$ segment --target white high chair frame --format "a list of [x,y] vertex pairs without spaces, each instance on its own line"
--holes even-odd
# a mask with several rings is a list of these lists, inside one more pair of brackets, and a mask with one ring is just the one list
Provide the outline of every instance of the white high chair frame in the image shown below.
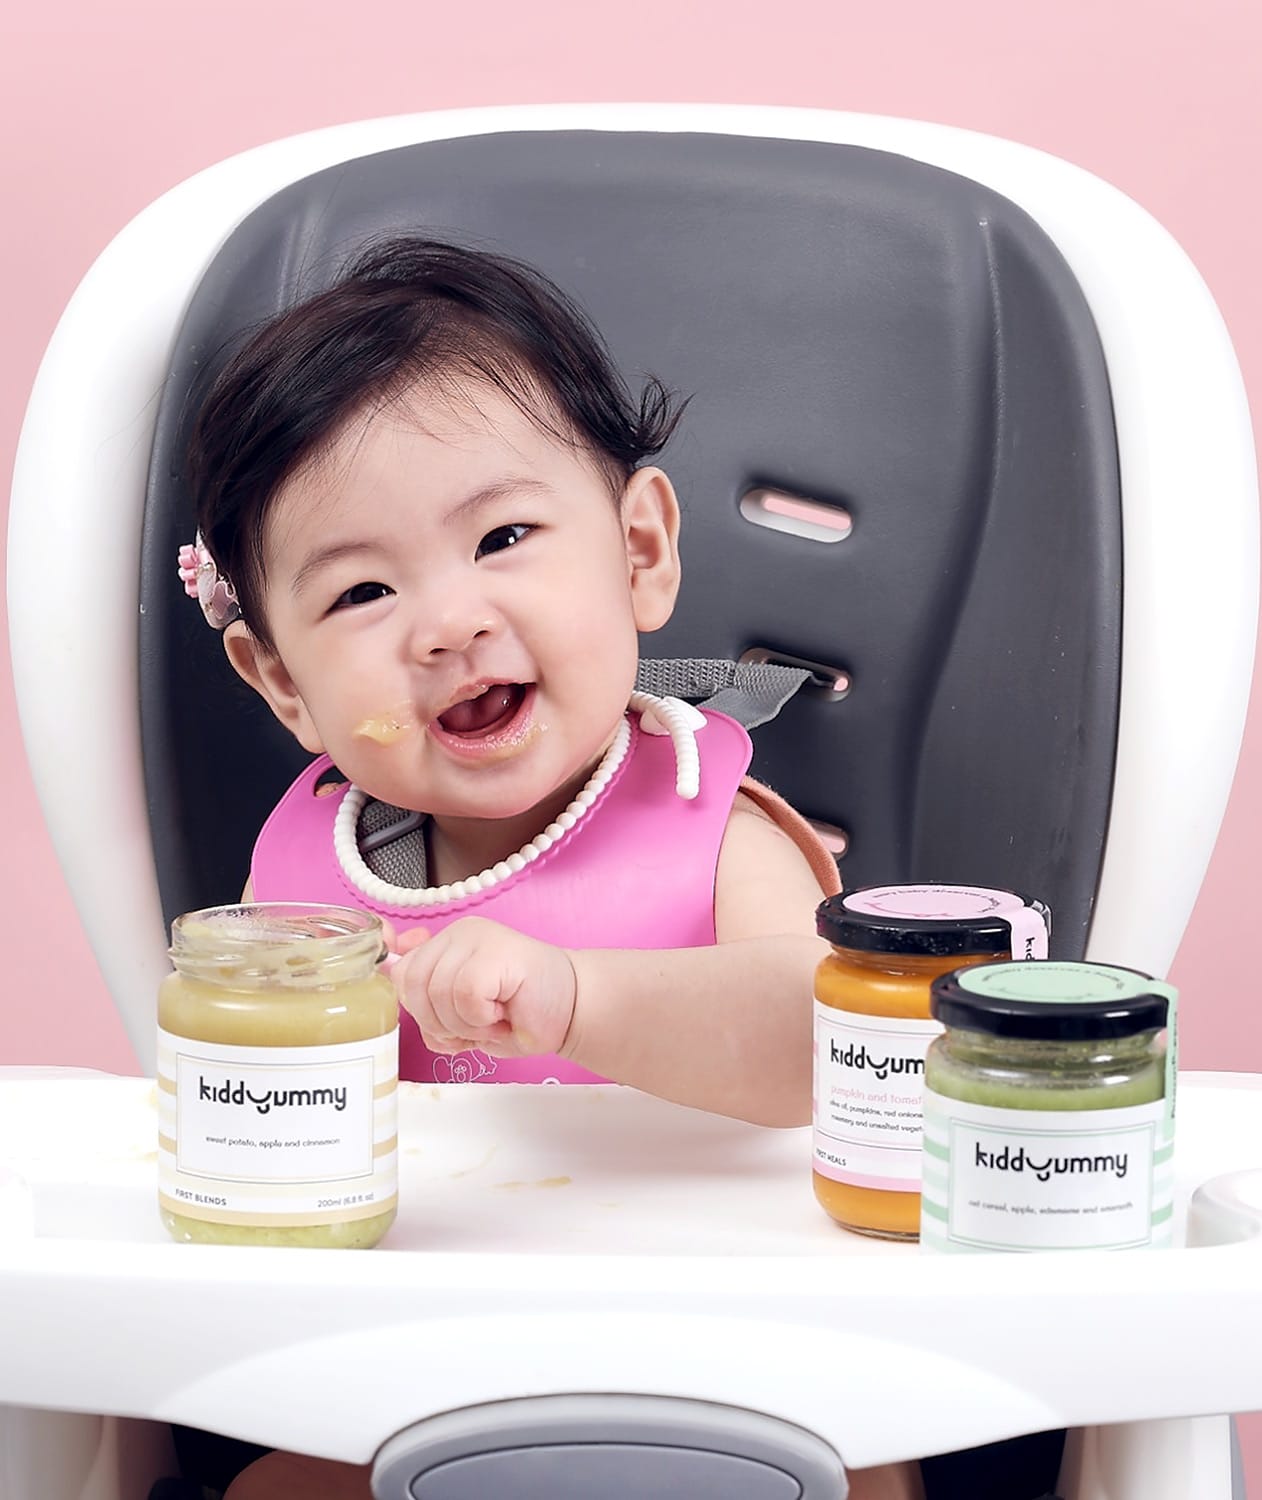
[[[600,1191],[567,1216],[531,1209],[469,1221],[469,1197],[426,1176],[427,1214],[401,1218],[402,1253],[352,1257],[167,1245],[143,1214],[151,1166],[97,1153],[88,1164],[36,1153],[23,1167],[36,1192],[36,1239],[1,1238],[0,1500],[21,1496],[36,1453],[46,1500],[107,1498],[153,1459],[133,1428],[76,1412],[176,1420],[362,1462],[398,1429],[433,1412],[536,1392],[656,1391],[776,1414],[824,1437],[852,1467],[922,1455],[1043,1428],[1075,1426],[1061,1486],[1069,1500],[1232,1494],[1225,1413],[1262,1407],[1262,1373],[1237,1359],[1262,1336],[1255,1235],[1262,1199],[1250,1175],[1217,1186],[1191,1218],[1194,1237],[1238,1243],[1145,1256],[957,1257],[946,1263],[841,1237],[803,1197],[808,1152],[798,1131],[767,1136],[629,1094],[547,1090],[547,1108],[596,1144],[607,1104],[624,1132],[674,1132],[697,1159],[663,1186],[657,1161],[619,1180],[631,1218],[598,1228]],[[153,1069],[153,993],[166,968],[164,931],[148,833],[137,716],[135,565],[154,413],[180,316],[205,265],[242,216],[290,181],[345,159],[425,140],[518,130],[703,131],[853,144],[904,155],[982,181],[1027,210],[1057,244],[1088,298],[1111,375],[1121,479],[1125,568],[1118,772],[1087,956],[1167,972],[1217,837],[1243,730],[1257,619],[1257,484],[1247,405],[1231,343],[1205,285],[1173,239],[1125,195],[1068,163],[1010,142],[929,124],[814,111],[690,106],[568,106],[463,111],[362,122],[277,142],[216,165],[163,196],[119,234],[87,275],[56,330],[32,394],[15,470],[8,553],[11,636],[20,715],[42,805],[80,915],[144,1069]],[[1261,1164],[1262,1097],[1247,1078],[1203,1077],[1186,1088],[1177,1164],[1180,1224],[1198,1182]],[[0,1081],[0,1121],[77,1119],[88,1103],[144,1135],[148,1106],[134,1081]],[[492,1145],[540,1106],[526,1091],[493,1088],[460,1105],[466,1138]],[[116,1188],[100,1226],[70,1226],[81,1177]],[[726,1151],[757,1159],[757,1195],[699,1164]],[[334,1381],[373,1398],[332,1418],[322,1395]],[[534,1180],[565,1161],[553,1142],[518,1164]],[[404,1123],[431,1131],[439,1105],[415,1094]],[[206,1349],[171,1337],[187,1318],[217,1335]],[[1065,1347],[1074,1328],[1092,1329],[1090,1349]]]

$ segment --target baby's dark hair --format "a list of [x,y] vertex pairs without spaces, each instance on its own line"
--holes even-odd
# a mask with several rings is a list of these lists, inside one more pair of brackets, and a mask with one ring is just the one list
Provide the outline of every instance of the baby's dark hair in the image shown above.
[[454,391],[470,381],[489,384],[510,398],[542,430],[587,452],[605,474],[616,497],[635,468],[666,445],[683,411],[659,380],[649,377],[637,404],[617,371],[600,335],[575,303],[541,273],[516,259],[419,237],[403,236],[376,243],[352,262],[332,287],[288,309],[258,329],[218,374],[196,414],[187,464],[200,533],[220,572],[232,579],[246,624],[263,644],[271,645],[263,607],[263,530],[269,507],[283,483],[336,436],[348,419],[366,408],[382,408],[420,382]]

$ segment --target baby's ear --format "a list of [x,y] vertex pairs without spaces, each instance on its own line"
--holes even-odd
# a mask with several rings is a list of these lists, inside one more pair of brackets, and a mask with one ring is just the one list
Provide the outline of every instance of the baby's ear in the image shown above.
[[318,754],[324,751],[323,743],[308,712],[304,701],[278,654],[262,644],[240,620],[229,625],[223,633],[224,649],[232,666],[241,678],[265,699],[278,719],[310,753]]
[[678,546],[680,520],[679,505],[670,479],[660,468],[648,467],[635,470],[625,487],[620,506],[627,554],[634,620],[639,631],[648,632],[662,627],[672,615],[680,583],[680,564]]

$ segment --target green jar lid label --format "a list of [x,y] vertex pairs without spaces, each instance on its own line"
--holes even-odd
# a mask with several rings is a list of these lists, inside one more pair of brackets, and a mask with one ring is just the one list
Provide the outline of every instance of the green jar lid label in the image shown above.
[[988,999],[1043,1003],[1103,1002],[1134,999],[1155,994],[1169,997],[1169,987],[1135,970],[1103,964],[1046,961],[1038,964],[1014,963],[993,963],[958,972],[958,983],[962,988]]

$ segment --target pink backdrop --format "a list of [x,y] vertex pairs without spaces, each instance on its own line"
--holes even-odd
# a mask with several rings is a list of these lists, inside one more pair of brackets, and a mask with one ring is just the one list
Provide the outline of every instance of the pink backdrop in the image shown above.
[[[585,0],[485,0],[476,9],[411,0],[223,0],[205,7],[146,0],[45,0],[37,7],[7,6],[0,27],[0,183],[6,232],[0,240],[0,283],[9,287],[0,362],[0,473],[8,474],[26,397],[43,347],[75,284],[112,234],[156,195],[208,164],[268,139],[359,117],[468,105],[583,100],[741,102],[827,107],[930,119],[1013,138],[1072,160],[1123,188],[1174,232],[1202,271],[1235,338],[1255,412],[1262,415],[1262,219],[1257,211],[1256,166],[1262,144],[1258,68],[1262,15],[1252,0],[1065,0],[1044,7],[1005,0],[907,0],[878,6],[835,1],[651,0],[605,8]],[[0,872],[9,950],[0,1062],[59,1062],[130,1071],[135,1061],[105,997],[47,843],[19,743],[5,648],[0,660],[0,772],[8,789],[9,855]],[[1262,823],[1262,711],[1255,705],[1222,838],[1172,976],[1185,994],[1184,1060],[1192,1067],[1262,1069],[1262,1032],[1250,1010],[1258,998],[1237,958],[1242,935],[1254,925],[1252,830]]]

